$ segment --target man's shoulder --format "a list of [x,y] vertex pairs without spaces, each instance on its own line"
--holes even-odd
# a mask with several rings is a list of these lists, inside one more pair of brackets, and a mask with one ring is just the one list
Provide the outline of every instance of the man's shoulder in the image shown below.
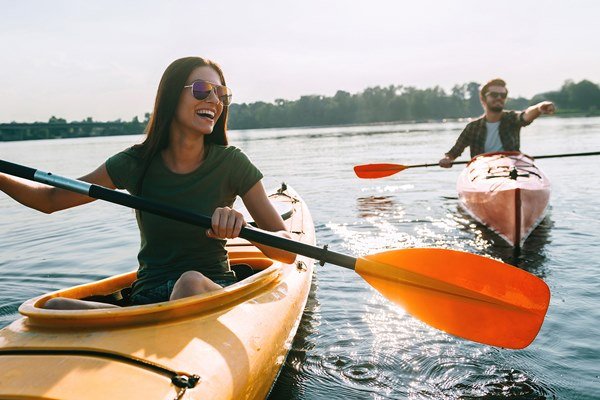
[[465,129],[474,129],[480,126],[484,120],[484,115],[481,116],[471,121],[466,125]]

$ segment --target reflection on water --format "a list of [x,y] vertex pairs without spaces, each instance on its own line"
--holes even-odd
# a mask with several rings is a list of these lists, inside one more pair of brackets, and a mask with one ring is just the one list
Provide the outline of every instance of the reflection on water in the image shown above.
[[497,257],[502,259],[505,262],[518,267],[531,273],[543,279],[547,278],[546,267],[547,255],[546,248],[551,242],[551,232],[554,225],[551,215],[549,214],[542,221],[531,233],[521,248],[513,249],[512,250],[505,247],[493,247],[494,252],[497,252]]
[[315,348],[314,336],[318,334],[318,329],[320,324],[319,307],[319,302],[317,296],[318,276],[316,273],[313,277],[312,283],[304,313],[286,360],[278,378],[270,393],[268,398],[272,400],[281,399],[292,399],[301,397],[302,387],[305,383],[307,373],[306,369],[307,365],[307,354]]
[[358,218],[368,218],[380,216],[393,216],[403,210],[401,208],[395,211],[396,204],[393,196],[370,196],[366,197],[361,197],[357,198]]
[[516,266],[537,276],[543,279],[547,276],[544,267],[546,260],[545,246],[551,243],[550,234],[554,224],[549,213],[531,233],[521,248],[516,248],[510,245],[503,239],[489,228],[470,217],[459,205],[456,209],[457,215],[461,215],[461,224],[457,227],[467,233],[479,236],[482,241],[490,245],[484,247],[487,254],[508,264]]

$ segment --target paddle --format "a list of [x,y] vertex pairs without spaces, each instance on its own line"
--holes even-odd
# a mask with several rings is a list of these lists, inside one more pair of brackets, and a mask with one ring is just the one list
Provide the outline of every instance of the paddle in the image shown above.
[[[524,348],[532,342],[541,327],[549,303],[550,293],[546,284],[540,279],[524,271],[498,261],[465,252],[444,249],[420,248],[392,250],[356,258],[314,246],[279,237],[261,230],[247,226],[242,229],[239,237],[354,270],[385,297],[402,306],[412,315],[430,325],[456,336],[491,345],[516,349]],[[147,199],[130,195],[86,182],[71,179],[0,160],[0,172],[43,183],[100,199],[206,228],[211,226],[211,218]]]
[[[373,179],[387,177],[409,168],[440,166],[438,163],[407,165],[384,163],[380,163],[378,164],[370,164],[358,165],[354,167],[354,171],[359,178],[368,179]],[[566,157],[600,155],[600,152],[588,152],[586,153],[573,153],[537,156],[533,157],[533,159],[555,158]],[[471,161],[458,161],[453,163],[453,165],[463,164],[467,164]]]

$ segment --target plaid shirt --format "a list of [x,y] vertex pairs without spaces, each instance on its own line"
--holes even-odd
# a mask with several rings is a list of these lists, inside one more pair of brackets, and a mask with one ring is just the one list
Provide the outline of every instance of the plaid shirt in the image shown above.
[[[470,147],[471,158],[476,156],[485,152],[484,148],[487,134],[487,130],[485,116],[480,117],[480,118],[469,123],[462,132],[452,148],[446,155],[454,159],[460,156],[466,147]],[[520,151],[520,128],[528,125],[532,122],[526,122],[523,118],[525,113],[520,111],[504,111],[500,120],[499,131],[500,138],[504,151]]]

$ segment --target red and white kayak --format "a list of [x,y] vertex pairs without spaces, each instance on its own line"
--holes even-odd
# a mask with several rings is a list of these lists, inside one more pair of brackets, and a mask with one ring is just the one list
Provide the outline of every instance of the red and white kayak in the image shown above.
[[457,189],[461,206],[476,220],[487,226],[513,246],[520,247],[529,235],[542,220],[545,216],[550,196],[551,188],[550,182],[543,172],[534,163],[533,158],[519,152],[500,152],[483,154],[473,158],[460,175],[457,182]]

